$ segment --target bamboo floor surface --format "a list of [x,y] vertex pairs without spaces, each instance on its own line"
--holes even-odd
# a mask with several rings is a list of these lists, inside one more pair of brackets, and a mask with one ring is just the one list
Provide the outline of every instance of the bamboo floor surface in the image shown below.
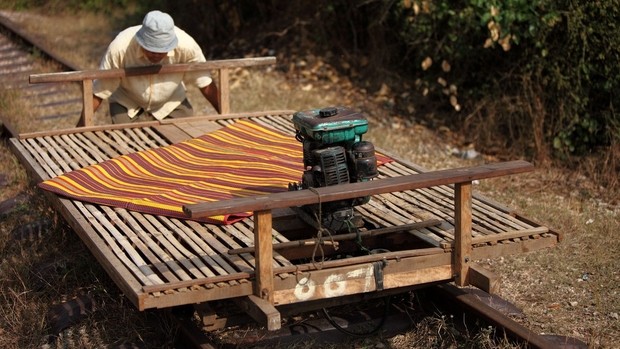
[[[254,253],[229,254],[228,250],[254,246],[252,217],[231,225],[223,226],[146,214],[70,200],[46,192],[53,205],[65,218],[119,287],[139,309],[161,308],[243,296],[253,294]],[[220,119],[194,118],[120,126],[96,127],[32,134],[10,139],[12,148],[30,174],[37,182],[121,155],[151,148],[164,146],[209,132],[235,122],[242,114]],[[396,286],[452,279],[449,264],[454,231],[454,191],[449,185],[373,196],[368,204],[355,208],[368,220],[378,227],[389,227],[435,219],[440,220],[439,224],[406,232],[425,244],[423,256],[427,259],[437,256],[437,262],[427,265],[448,265],[448,271],[424,278],[397,282]],[[474,257],[489,258],[554,246],[558,241],[559,235],[489,199],[474,194],[473,205],[473,233]],[[277,288],[294,290],[300,281],[299,266],[274,250],[273,264]],[[246,114],[249,118],[263,125],[294,135],[291,111]],[[380,178],[399,176],[425,172],[416,165],[397,159],[379,167]],[[273,244],[288,242],[287,237],[274,227]],[[298,302],[283,294],[279,299],[282,303]],[[408,270],[397,270],[404,276]]]

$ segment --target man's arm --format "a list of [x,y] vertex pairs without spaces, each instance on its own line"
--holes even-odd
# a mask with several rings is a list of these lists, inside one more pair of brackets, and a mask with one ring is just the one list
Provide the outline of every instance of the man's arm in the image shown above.
[[[102,102],[102,100],[101,98],[94,95],[93,96],[93,113],[95,113],[98,109]],[[80,118],[76,126],[77,127],[86,126],[82,123],[84,123],[85,117],[85,112],[84,107],[83,107]]]
[[200,89],[200,90],[203,95],[211,104],[218,113],[222,112],[221,111],[219,103],[219,92],[216,84],[214,80],[210,84]]

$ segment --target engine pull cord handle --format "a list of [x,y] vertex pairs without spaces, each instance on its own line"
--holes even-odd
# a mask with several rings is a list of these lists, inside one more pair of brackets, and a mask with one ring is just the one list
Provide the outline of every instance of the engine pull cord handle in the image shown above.
[[303,143],[304,138],[302,134],[299,130],[296,130],[295,138],[298,142],[302,142]]

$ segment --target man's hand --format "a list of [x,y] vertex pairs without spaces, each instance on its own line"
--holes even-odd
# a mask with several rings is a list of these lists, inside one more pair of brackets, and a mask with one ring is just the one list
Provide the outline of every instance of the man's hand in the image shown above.
[[[102,99],[94,95],[93,96],[93,114],[95,113],[101,104],[102,103]],[[76,127],[81,127],[85,126],[85,111],[84,106],[77,124],[76,123]]]
[[217,113],[221,113],[220,104],[219,92],[216,84],[213,80],[212,83],[200,89],[201,92],[205,98],[209,101],[216,111]]

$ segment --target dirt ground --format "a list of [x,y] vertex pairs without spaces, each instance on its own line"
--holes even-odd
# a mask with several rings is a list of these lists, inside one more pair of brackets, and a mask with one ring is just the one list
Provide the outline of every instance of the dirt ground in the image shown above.
[[[564,239],[556,248],[492,260],[477,261],[502,276],[500,295],[520,307],[526,316],[520,321],[536,332],[571,336],[588,343],[591,348],[617,348],[620,341],[620,247],[616,236],[620,228],[618,200],[599,200],[606,188],[595,187],[589,179],[577,174],[540,166],[534,173],[483,181],[475,186],[476,191],[517,210],[521,214],[564,234]],[[257,110],[282,109],[302,110],[328,105],[346,105],[366,112],[372,124],[367,138],[381,148],[412,162],[430,169],[452,168],[497,161],[492,157],[481,154],[473,159],[463,159],[465,148],[455,141],[460,138],[446,129],[430,130],[407,115],[394,115],[386,102],[395,91],[382,90],[372,94],[356,86],[345,76],[341,76],[320,57],[309,54],[300,57],[284,58],[277,63],[281,69],[262,69],[257,72],[241,70],[234,72],[231,87],[233,112]],[[34,34],[50,42],[62,54],[84,68],[94,68],[107,43],[114,34],[113,21],[90,16],[48,16],[39,14],[7,13]],[[0,161],[9,165],[1,170],[6,184],[0,185],[0,202],[29,189],[25,175],[6,147],[2,145]],[[28,323],[19,316],[28,313],[24,311],[11,315],[11,308],[27,297],[28,289],[20,293],[12,289],[2,289],[3,312],[0,325],[0,337],[8,335],[19,336],[18,322]],[[137,318],[114,291],[102,291],[109,295],[110,304],[116,304],[114,314],[98,312],[87,320],[102,332],[106,326],[129,325]],[[147,337],[156,331],[172,331],[165,325],[150,326],[152,314],[146,314],[136,326],[135,332],[145,331],[142,336]],[[90,258],[70,236],[71,231],[64,231],[64,236],[54,241],[68,243],[76,258]],[[382,342],[383,347],[409,348],[411,340],[405,335]],[[112,343],[104,337],[96,339],[91,335],[89,345],[76,341],[67,347],[98,347],[97,343]],[[6,281],[19,274],[15,267],[7,269],[7,260],[3,257],[2,279]],[[13,218],[2,222],[1,234],[6,234],[19,224],[19,219]],[[203,110],[198,98],[190,96],[197,110]],[[107,281],[96,287],[115,288]],[[9,347],[16,347],[24,340],[8,343]],[[375,343],[356,347],[382,347]],[[23,328],[21,335],[25,336],[29,333]],[[102,320],[105,315],[113,319]],[[71,26],[61,25],[70,21]],[[3,242],[4,249],[10,248]]]

